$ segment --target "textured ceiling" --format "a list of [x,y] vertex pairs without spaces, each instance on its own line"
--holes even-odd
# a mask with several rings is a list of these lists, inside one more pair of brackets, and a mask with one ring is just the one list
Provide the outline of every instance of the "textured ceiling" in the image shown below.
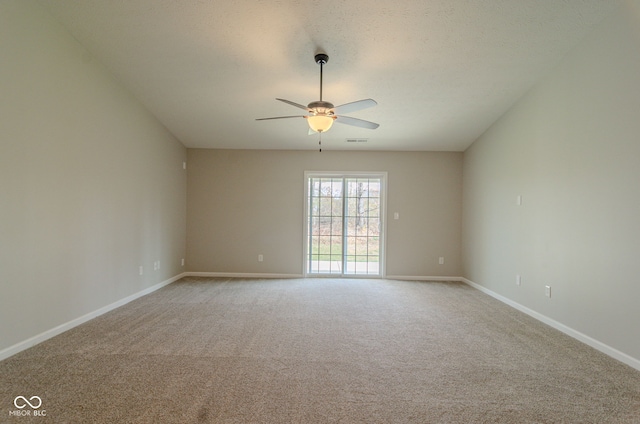
[[[324,99],[336,105],[370,97],[378,101],[378,106],[348,115],[380,123],[379,129],[370,130],[337,124],[322,137],[324,149],[411,150],[463,151],[615,7],[617,0],[329,0],[319,1],[291,0],[39,0],[93,56],[106,65],[187,148],[317,149],[318,135],[308,136],[304,119],[255,121],[255,118],[299,114],[300,110],[275,100],[278,96],[304,105],[319,98],[319,67],[312,58],[317,51],[324,51],[331,57],[324,69]],[[367,138],[367,143],[346,143],[347,138]]]

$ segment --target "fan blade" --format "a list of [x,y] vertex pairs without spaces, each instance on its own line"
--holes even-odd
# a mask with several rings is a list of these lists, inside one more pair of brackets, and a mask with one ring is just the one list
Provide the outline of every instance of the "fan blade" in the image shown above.
[[364,99],[362,100],[356,101],[340,105],[334,108],[334,112],[337,114],[341,114],[350,113],[356,111],[362,110],[366,108],[372,107],[377,105],[376,101],[372,99]]
[[335,121],[340,123],[368,129],[375,129],[379,127],[379,124],[372,122],[356,118],[341,115],[337,117]]
[[316,134],[317,134],[317,132],[310,128],[308,130],[308,135],[310,136]]
[[306,116],[300,115],[295,115],[293,116],[283,116],[275,117],[263,118],[259,118],[255,119],[258,121],[267,120],[281,119],[292,118],[303,118]]
[[275,99],[278,100],[296,107],[302,109],[306,111],[310,111],[308,110],[310,109],[305,106],[288,100],[277,98]]

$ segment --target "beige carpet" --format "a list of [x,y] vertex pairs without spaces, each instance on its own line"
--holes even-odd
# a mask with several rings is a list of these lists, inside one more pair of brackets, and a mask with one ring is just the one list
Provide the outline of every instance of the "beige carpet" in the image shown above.
[[[237,280],[186,278],[1,362],[0,367],[0,422],[113,423],[640,423],[640,373],[558,332],[464,284],[351,279]],[[40,396],[46,417],[15,416],[14,398]]]

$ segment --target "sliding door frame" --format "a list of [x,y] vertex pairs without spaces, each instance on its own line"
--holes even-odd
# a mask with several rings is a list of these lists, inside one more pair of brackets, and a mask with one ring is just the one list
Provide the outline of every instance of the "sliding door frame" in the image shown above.
[[[384,278],[386,275],[386,239],[387,227],[386,223],[387,201],[387,172],[331,171],[304,171],[304,183],[303,234],[303,276],[308,277],[370,278]],[[380,223],[381,231],[379,243],[379,274],[346,274],[344,268],[341,274],[321,273],[310,273],[308,268],[309,260],[309,178],[379,178],[381,183],[380,204]]]

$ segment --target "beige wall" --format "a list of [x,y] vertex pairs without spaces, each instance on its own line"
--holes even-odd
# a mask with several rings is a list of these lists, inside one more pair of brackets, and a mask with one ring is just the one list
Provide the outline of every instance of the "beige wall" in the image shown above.
[[[181,273],[180,259],[185,257],[186,207],[186,172],[181,168],[187,151],[61,27],[34,2],[6,0],[0,3],[0,175],[0,357],[3,350],[132,295]],[[153,272],[153,262],[159,260],[161,268]],[[139,265],[144,266],[144,276],[137,275]]]
[[[388,173],[387,222],[387,275],[420,276],[461,276],[460,250],[461,236],[462,153],[395,152],[269,151],[188,149],[188,230],[187,240],[188,270],[192,272],[303,274],[303,237],[304,171],[363,171]],[[445,256],[445,265],[438,265],[439,256]],[[393,220],[393,211],[400,214],[400,220]],[[264,262],[257,262],[258,254],[264,254]]]
[[[464,153],[464,201],[463,240],[464,276],[494,292],[582,334],[640,361],[640,306],[640,189],[640,25],[640,1],[629,1],[581,44],[550,74]],[[552,298],[545,297],[544,285],[551,285]],[[515,284],[518,273],[522,279],[521,287]],[[517,196],[522,196],[522,206],[516,204]]]

